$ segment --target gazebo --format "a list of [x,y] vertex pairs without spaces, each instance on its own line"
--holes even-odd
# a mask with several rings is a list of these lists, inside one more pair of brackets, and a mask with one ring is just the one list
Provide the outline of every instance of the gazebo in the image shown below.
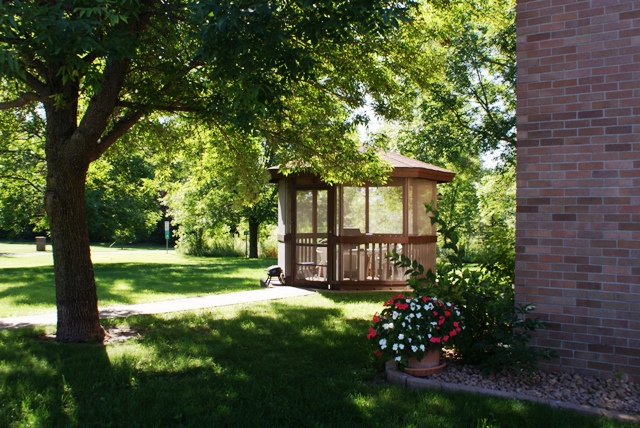
[[451,182],[455,173],[442,168],[393,153],[384,153],[381,157],[392,165],[393,169],[387,184],[383,186],[328,185],[312,174],[303,173],[283,176],[278,167],[270,167],[271,182],[278,184],[278,262],[285,276],[285,284],[326,289],[388,290],[405,288],[403,275],[385,256],[388,251],[396,251],[418,261],[426,268],[435,269],[436,255],[436,231],[426,214],[425,203],[436,203],[437,183]]

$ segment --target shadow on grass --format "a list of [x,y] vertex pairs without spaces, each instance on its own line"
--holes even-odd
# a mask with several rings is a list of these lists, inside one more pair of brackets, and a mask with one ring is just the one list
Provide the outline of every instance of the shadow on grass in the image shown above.
[[534,404],[468,395],[408,391],[386,384],[374,369],[364,334],[369,321],[349,319],[339,305],[324,301],[320,305],[301,307],[282,302],[253,304],[222,311],[193,312],[171,317],[135,317],[119,321],[142,333],[140,339],[109,346],[60,345],[35,339],[36,332],[0,331],[1,383],[6,386],[0,392],[0,427],[9,422],[50,426],[274,426],[353,427],[423,426],[444,427],[509,426],[528,427],[590,427],[619,426]]
[[[240,258],[209,259],[200,263],[181,264],[125,263],[95,264],[94,268],[98,297],[101,302],[125,304],[140,303],[155,295],[162,295],[162,299],[170,299],[174,296],[211,294],[256,289],[260,287],[259,279],[265,276],[264,269],[273,261],[269,259],[252,260]],[[53,266],[42,266],[25,268],[6,268],[0,270],[0,300],[6,299],[13,305],[48,304],[55,308],[55,292]]]

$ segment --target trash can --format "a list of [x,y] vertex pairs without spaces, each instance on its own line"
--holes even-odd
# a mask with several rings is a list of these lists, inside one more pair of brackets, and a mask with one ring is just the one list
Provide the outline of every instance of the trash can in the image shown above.
[[36,250],[39,251],[46,251],[46,237],[42,236],[37,236],[36,238],[35,236],[36,242]]

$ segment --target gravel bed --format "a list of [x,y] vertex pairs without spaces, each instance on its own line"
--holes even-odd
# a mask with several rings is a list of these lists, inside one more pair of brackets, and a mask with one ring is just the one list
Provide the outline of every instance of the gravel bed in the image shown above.
[[445,382],[465,385],[494,390],[517,393],[539,398],[561,401],[632,415],[640,415],[640,383],[627,381],[620,379],[604,379],[576,374],[544,372],[540,371],[533,375],[512,372],[484,375],[476,367],[458,365],[450,363],[443,372],[429,376],[429,379]]

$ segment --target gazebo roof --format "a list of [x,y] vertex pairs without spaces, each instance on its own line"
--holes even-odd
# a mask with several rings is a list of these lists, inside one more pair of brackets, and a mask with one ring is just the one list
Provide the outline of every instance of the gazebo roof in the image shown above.
[[380,157],[391,164],[393,168],[392,177],[402,177],[421,178],[433,180],[440,183],[445,182],[450,182],[454,179],[455,173],[446,169],[401,155],[396,153],[388,152],[383,152]]
[[[396,153],[388,152],[381,152],[381,158],[389,163],[393,168],[392,177],[405,177],[426,179],[436,181],[439,183],[451,182],[456,174],[446,169],[414,159]],[[272,178],[272,182],[282,178],[279,172],[280,167],[278,166],[268,168]]]

